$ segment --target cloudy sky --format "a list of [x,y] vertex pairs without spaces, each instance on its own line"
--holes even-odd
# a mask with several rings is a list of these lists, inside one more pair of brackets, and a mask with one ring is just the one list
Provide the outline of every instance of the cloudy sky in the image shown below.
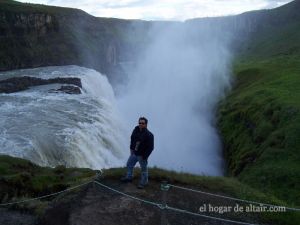
[[183,20],[198,17],[202,17],[221,16],[238,14],[247,11],[262,9],[267,9],[277,7],[292,1],[290,0],[18,0],[24,2],[36,3],[50,5],[69,7],[78,8],[83,10],[92,15],[99,17],[111,17],[129,19],[160,20]]

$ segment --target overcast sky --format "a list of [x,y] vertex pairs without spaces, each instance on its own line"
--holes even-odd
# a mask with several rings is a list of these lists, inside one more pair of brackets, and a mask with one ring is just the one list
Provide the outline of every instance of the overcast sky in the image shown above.
[[78,8],[83,10],[92,15],[99,17],[111,17],[129,19],[160,20],[182,20],[199,17],[221,16],[238,14],[247,11],[262,9],[267,9],[277,7],[292,1],[293,0],[18,0],[24,2],[36,3],[50,5],[69,7]]

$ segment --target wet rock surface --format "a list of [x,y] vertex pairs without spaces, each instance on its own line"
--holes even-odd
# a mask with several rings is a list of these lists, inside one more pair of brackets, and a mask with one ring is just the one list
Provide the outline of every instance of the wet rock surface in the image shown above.
[[0,93],[12,93],[21,91],[26,90],[31,87],[34,86],[53,84],[57,83],[60,84],[69,84],[74,85],[77,87],[71,86],[63,86],[59,89],[56,91],[66,92],[64,93],[73,94],[79,94],[81,93],[80,89],[82,86],[80,78],[69,77],[67,78],[58,78],[60,77],[49,79],[44,79],[33,77],[28,76],[25,76],[21,77],[15,77],[3,80],[0,81]]
[[62,86],[58,89],[53,89],[48,92],[53,93],[63,93],[61,92],[68,94],[81,94],[81,89],[79,87],[75,86],[70,86],[71,85],[67,86]]

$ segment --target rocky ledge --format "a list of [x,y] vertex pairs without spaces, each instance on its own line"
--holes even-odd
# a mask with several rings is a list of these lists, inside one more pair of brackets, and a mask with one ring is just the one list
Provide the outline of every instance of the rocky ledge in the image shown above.
[[0,93],[12,93],[22,91],[28,89],[29,87],[41,85],[56,84],[54,83],[63,84],[67,84],[76,85],[74,86],[61,86],[61,88],[53,91],[58,92],[64,92],[70,94],[81,94],[81,92],[80,88],[82,87],[81,80],[78,78],[71,77],[63,78],[58,78],[60,77],[49,79],[44,79],[33,77],[28,76],[24,76],[22,77],[15,77],[7,79],[0,81]]
[[59,93],[74,94],[81,94],[81,92],[80,88],[76,86],[66,85],[67,86],[62,86],[58,89],[52,89],[48,91],[51,93]]

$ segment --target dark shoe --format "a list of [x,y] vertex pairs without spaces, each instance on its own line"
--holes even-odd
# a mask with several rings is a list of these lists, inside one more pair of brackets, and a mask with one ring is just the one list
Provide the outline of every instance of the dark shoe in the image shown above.
[[145,187],[145,185],[141,184],[140,184],[136,187],[139,189],[144,189]]
[[119,180],[122,182],[127,183],[128,182],[132,182],[132,178],[124,177],[123,177]]

